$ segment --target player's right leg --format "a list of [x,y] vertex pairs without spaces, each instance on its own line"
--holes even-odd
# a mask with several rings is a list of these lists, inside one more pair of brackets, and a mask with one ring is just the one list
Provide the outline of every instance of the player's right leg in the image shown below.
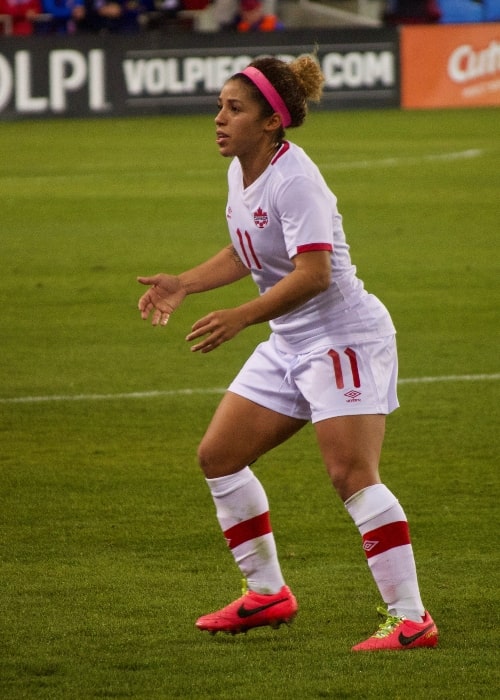
[[260,482],[248,465],[296,433],[307,421],[283,415],[229,391],[223,398],[199,447],[198,456],[213,498],[220,527],[236,562],[249,587],[243,596],[221,610],[199,618],[196,624],[199,629],[211,632],[224,631],[234,634],[265,625],[276,627],[291,620],[297,612],[297,603],[282,575],[271,525],[267,496]]

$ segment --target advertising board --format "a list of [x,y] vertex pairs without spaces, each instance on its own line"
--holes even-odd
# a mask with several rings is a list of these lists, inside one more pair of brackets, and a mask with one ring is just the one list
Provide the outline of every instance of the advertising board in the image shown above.
[[43,37],[3,38],[0,44],[0,119],[39,118],[61,116],[112,116],[203,112],[215,110],[217,95],[226,79],[243,68],[255,57],[262,54],[275,55],[287,60],[318,47],[318,55],[326,80],[322,109],[399,106],[399,77],[398,36],[396,30],[363,30],[286,32],[269,35],[196,34],[177,36],[146,34],[135,37]]
[[440,26],[407,26],[402,29],[400,50],[401,54],[401,107],[406,108],[432,108],[489,106],[500,105],[500,23],[448,25]]

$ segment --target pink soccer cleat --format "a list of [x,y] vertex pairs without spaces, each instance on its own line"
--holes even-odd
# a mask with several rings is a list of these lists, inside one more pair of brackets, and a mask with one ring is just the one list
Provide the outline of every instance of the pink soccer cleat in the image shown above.
[[220,610],[200,617],[196,623],[196,627],[203,631],[209,631],[212,635],[220,631],[233,634],[245,632],[254,627],[269,626],[277,629],[282,623],[289,624],[297,613],[298,607],[295,597],[287,586],[283,586],[279,592],[271,595],[261,594],[249,590],[241,597]]
[[376,632],[366,640],[352,647],[352,651],[404,650],[420,647],[435,647],[438,642],[438,630],[430,615],[427,611],[421,622],[417,622],[401,617],[389,615],[387,611],[382,608],[378,608],[378,612],[386,618],[380,625]]

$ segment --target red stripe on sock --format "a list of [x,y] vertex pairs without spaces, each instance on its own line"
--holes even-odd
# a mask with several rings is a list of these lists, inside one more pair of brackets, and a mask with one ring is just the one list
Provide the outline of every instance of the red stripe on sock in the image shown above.
[[242,522],[226,530],[223,534],[227,541],[229,548],[232,549],[245,542],[267,534],[271,532],[270,513],[266,512]]
[[399,546],[411,544],[408,523],[405,521],[397,521],[377,528],[368,532],[363,535],[363,548],[368,559],[391,549]]

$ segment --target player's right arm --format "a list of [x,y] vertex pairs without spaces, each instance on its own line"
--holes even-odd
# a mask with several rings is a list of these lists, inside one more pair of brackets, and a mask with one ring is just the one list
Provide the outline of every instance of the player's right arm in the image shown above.
[[152,312],[152,325],[166,325],[172,312],[179,306],[187,295],[211,290],[237,281],[248,275],[250,271],[242,262],[233,245],[229,245],[207,261],[176,276],[162,273],[149,277],[138,277],[139,283],[150,286],[148,290],[140,299],[138,305],[142,318],[147,319]]
[[206,291],[230,284],[239,280],[248,275],[250,271],[243,263],[233,245],[231,244],[224,248],[216,255],[198,266],[178,275],[181,283],[187,294],[197,293]]

